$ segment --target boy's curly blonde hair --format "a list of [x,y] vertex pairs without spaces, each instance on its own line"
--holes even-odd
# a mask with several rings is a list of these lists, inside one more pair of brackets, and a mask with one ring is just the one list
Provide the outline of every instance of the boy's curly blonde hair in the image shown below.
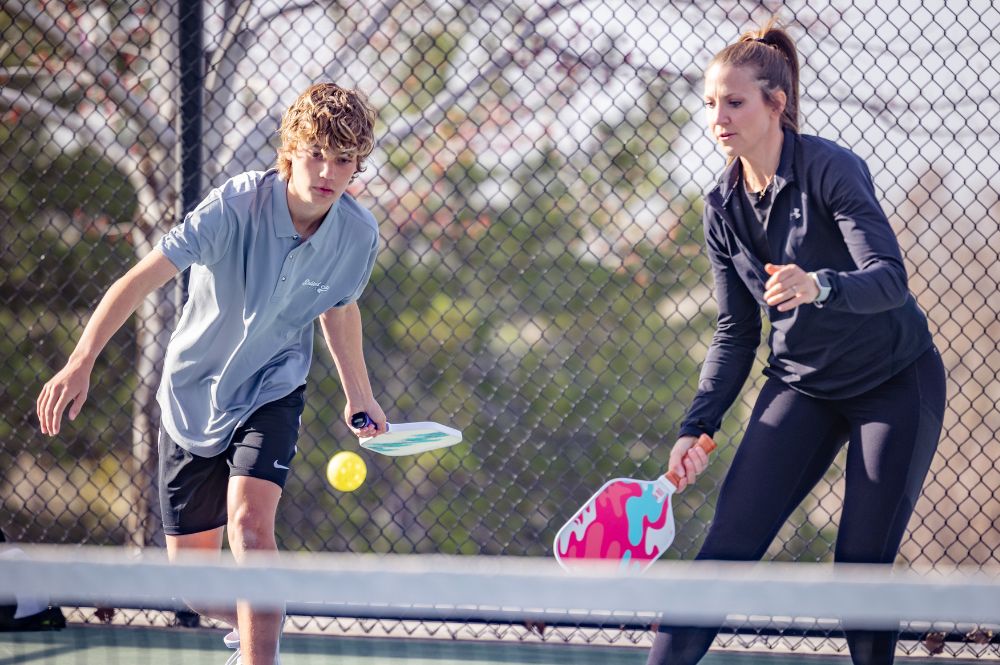
[[354,177],[365,170],[363,160],[373,152],[375,112],[361,92],[351,89],[346,89],[332,83],[320,83],[311,86],[301,94],[284,114],[279,131],[281,142],[277,155],[276,166],[282,179],[288,181],[291,174],[291,154],[301,147],[319,146],[326,152],[351,154],[357,158],[358,165]]

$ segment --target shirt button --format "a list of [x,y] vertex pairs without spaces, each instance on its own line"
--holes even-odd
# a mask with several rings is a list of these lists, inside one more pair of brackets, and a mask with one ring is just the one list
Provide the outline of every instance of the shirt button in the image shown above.
[[286,276],[282,276],[281,279],[281,281],[286,281]]
[[298,240],[299,238],[299,236],[294,234],[293,239]]

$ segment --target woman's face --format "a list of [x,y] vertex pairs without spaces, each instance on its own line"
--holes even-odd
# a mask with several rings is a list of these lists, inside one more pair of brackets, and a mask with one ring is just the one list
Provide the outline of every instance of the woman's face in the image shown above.
[[781,136],[780,119],[784,104],[785,94],[780,91],[775,94],[777,104],[770,104],[765,100],[762,88],[753,68],[714,64],[706,71],[704,99],[708,128],[710,133],[728,159],[755,157],[759,153],[764,154],[769,141]]

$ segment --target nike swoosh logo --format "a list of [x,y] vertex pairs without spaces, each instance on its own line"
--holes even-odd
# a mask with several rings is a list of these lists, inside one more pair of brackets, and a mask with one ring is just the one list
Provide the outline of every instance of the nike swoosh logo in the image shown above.
[[289,470],[289,467],[284,465],[279,464],[276,460],[273,462],[274,468],[278,469]]

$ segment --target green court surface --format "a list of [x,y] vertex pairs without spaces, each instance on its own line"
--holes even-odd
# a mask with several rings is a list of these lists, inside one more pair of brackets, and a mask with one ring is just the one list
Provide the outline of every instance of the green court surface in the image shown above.
[[[286,635],[282,640],[281,665],[316,665],[328,663],[342,665],[517,665],[643,665],[647,656],[644,648],[555,644],[482,642],[399,638],[367,638],[300,635]],[[222,632],[216,631],[152,628],[74,626],[61,631],[47,632],[0,633],[0,665],[85,665],[147,664],[222,665],[231,653],[222,643]],[[843,665],[850,662],[846,656],[722,651],[713,651],[702,661],[702,665],[776,665],[798,663],[809,665]],[[932,659],[898,658],[897,663],[923,663]],[[948,662],[957,665],[978,662],[974,660],[947,658]]]

